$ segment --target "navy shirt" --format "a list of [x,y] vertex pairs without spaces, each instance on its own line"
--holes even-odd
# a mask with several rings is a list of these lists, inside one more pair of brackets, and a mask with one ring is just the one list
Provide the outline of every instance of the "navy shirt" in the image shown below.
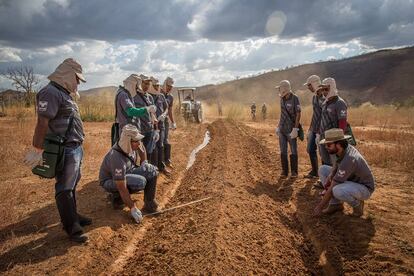
[[137,155],[135,151],[129,155],[130,157],[129,159],[125,154],[121,153],[122,149],[116,143],[111,149],[105,156],[101,165],[99,173],[99,180],[101,185],[107,180],[113,179],[113,181],[126,180],[126,174],[131,172],[136,166],[137,159]]
[[58,134],[56,135],[64,136],[69,126],[70,118],[73,117],[72,127],[68,132],[66,139],[66,143],[82,143],[84,139],[84,134],[83,125],[78,106],[71,96],[69,92],[59,85],[53,82],[51,82],[43,88],[42,88],[36,96],[37,108],[37,112],[38,116],[49,118],[48,129],[48,133]]
[[324,132],[330,129],[339,127],[339,120],[343,119],[347,120],[347,106],[344,100],[338,96],[336,96],[330,99],[323,105],[322,110],[321,118],[320,133],[323,138],[324,136]]
[[284,97],[280,98],[280,107],[281,111],[279,123],[278,128],[279,126],[279,131],[284,134],[290,134],[294,126],[297,114],[301,112],[301,108],[300,104],[299,99],[295,94],[291,93],[289,97],[286,100]]
[[310,127],[310,131],[314,132],[315,133],[319,133],[321,121],[322,107],[325,100],[326,99],[322,96],[324,95],[317,96],[319,95],[314,95],[312,99],[312,101],[313,113]]
[[[145,107],[150,105],[154,105],[154,100],[152,96],[148,93],[142,93],[138,92],[133,98],[135,106],[138,108]],[[152,131],[153,129],[153,124],[151,123],[151,119],[150,114],[146,113],[146,114],[138,118],[140,123],[140,132],[143,133],[147,133]]]

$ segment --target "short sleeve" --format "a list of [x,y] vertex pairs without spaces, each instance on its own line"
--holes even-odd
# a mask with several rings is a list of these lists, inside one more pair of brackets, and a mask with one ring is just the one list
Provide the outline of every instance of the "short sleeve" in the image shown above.
[[338,166],[338,169],[333,179],[336,183],[342,183],[346,181],[353,173],[354,172],[357,165],[355,158],[350,157],[348,156],[342,160]]
[[39,93],[37,99],[37,112],[38,116],[42,116],[47,118],[49,119],[53,119],[57,115],[61,101],[61,96],[60,96],[58,91],[53,91],[55,90],[51,89],[46,88],[40,92]]
[[125,180],[126,178],[126,172],[127,168],[126,164],[124,160],[120,158],[118,154],[114,153],[111,157],[110,162],[111,172],[112,178],[114,181]]
[[127,109],[134,107],[134,105],[133,103],[126,93],[122,93],[117,97],[119,97],[118,99],[121,107],[126,113]]
[[338,120],[345,119],[347,119],[347,107],[345,103],[346,102],[340,101],[339,100],[336,104],[336,109]]

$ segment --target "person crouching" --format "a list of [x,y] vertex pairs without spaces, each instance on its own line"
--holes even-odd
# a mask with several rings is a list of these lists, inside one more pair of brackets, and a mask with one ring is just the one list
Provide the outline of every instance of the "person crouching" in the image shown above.
[[[119,142],[116,143],[105,156],[100,168],[99,178],[100,184],[110,195],[112,205],[116,209],[122,207],[124,203],[130,210],[132,216],[137,223],[142,222],[142,214],[129,194],[144,190],[144,204],[142,212],[147,213],[157,212],[158,204],[155,199],[158,171],[156,167],[148,163],[143,145],[141,142],[144,136],[140,134],[136,126],[127,123],[122,130]],[[140,159],[140,165],[137,167],[138,155]]]

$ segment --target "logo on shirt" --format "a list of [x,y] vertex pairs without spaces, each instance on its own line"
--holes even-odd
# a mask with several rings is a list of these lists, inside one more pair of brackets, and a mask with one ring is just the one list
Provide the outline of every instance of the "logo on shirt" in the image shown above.
[[341,110],[340,113],[342,115],[346,115],[347,111],[345,110]]
[[46,101],[39,101],[38,108],[39,111],[41,112],[45,112],[47,110],[48,102]]
[[122,176],[122,169],[115,169],[115,175],[118,176]]
[[289,107],[291,107],[293,105],[289,103],[285,104]]
[[340,177],[344,177],[346,172],[345,170],[338,170],[338,176]]

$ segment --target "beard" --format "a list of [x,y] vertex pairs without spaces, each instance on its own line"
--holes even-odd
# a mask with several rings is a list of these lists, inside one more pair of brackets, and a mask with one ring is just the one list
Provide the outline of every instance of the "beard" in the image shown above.
[[336,148],[332,149],[327,148],[327,152],[330,154],[337,154],[337,152],[338,152]]

